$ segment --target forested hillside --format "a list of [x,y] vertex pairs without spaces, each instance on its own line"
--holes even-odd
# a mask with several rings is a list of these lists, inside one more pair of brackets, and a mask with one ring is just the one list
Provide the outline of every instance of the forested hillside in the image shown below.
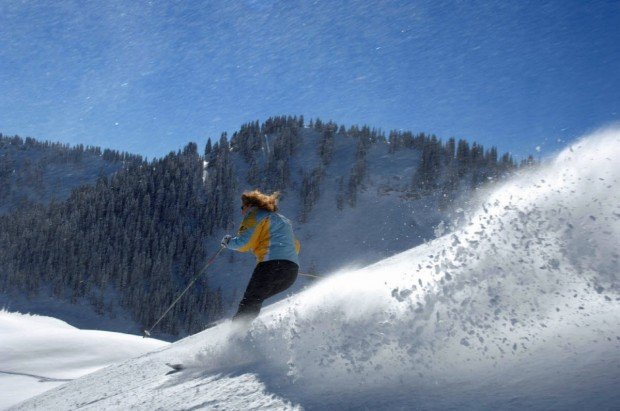
[[[325,261],[331,250],[349,250],[348,259],[340,264],[392,253],[424,241],[455,198],[459,198],[484,183],[497,180],[518,167],[509,154],[499,155],[496,148],[484,149],[481,145],[451,138],[445,142],[432,135],[397,132],[384,133],[368,127],[345,127],[316,119],[305,124],[303,117],[277,117],[244,125],[229,138],[226,134],[200,148],[191,142],[183,150],[153,161],[92,149],[80,149],[72,155],[101,157],[107,163],[123,162],[114,173],[100,172],[96,182],[74,189],[66,200],[30,204],[0,218],[0,293],[18,292],[32,296],[43,292],[66,302],[88,301],[100,315],[113,316],[123,309],[139,324],[150,325],[173,300],[218,246],[221,234],[233,231],[238,219],[238,197],[242,190],[254,188],[283,192],[283,211],[296,222],[296,230],[302,241],[302,272],[336,268]],[[172,336],[201,330],[206,323],[221,318],[238,299],[244,281],[227,277],[230,272],[246,272],[251,260],[238,261],[233,254],[217,263],[211,276],[203,276],[162,322],[160,330]],[[360,218],[372,213],[379,206],[384,214],[366,225],[385,231],[385,247],[378,249],[376,244],[368,244],[358,227]],[[22,151],[56,149],[30,140],[18,144],[4,138],[3,145],[14,144]],[[3,179],[11,178],[8,170],[22,165],[3,166]],[[328,224],[334,243],[322,239]],[[354,236],[342,242],[338,237],[342,231]]]
[[114,150],[80,146],[73,147],[63,144],[47,142],[40,142],[32,138],[22,138],[18,136],[4,136],[0,133],[0,214],[6,213],[18,208],[22,208],[34,203],[48,203],[53,200],[66,200],[72,189],[82,185],[93,184],[99,176],[112,174],[128,164],[142,161],[140,156],[119,152]]

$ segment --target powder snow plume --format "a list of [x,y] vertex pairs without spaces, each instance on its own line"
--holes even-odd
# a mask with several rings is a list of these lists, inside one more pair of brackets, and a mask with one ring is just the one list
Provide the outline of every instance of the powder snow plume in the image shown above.
[[[292,397],[318,408],[333,398],[335,406],[347,395],[350,403],[372,404],[381,392],[391,391],[393,396],[421,397],[421,404],[441,404],[444,388],[483,378],[486,385],[503,378],[525,378],[530,373],[544,373],[569,387],[582,364],[584,353],[613,361],[617,368],[608,370],[617,384],[620,325],[619,295],[620,209],[618,182],[620,178],[620,132],[613,128],[585,138],[559,154],[550,164],[520,175],[490,193],[479,209],[472,213],[465,227],[425,245],[357,271],[334,276],[293,299],[276,305],[254,325],[248,337],[237,345],[206,347],[197,360],[201,367],[238,361],[260,361],[282,378],[278,385],[290,384]],[[580,375],[585,380],[596,376]]]
[[[466,223],[452,233],[363,269],[338,273],[297,295],[265,308],[246,334],[237,332],[229,322],[178,342],[168,348],[75,381],[23,405],[22,409],[92,404],[95,409],[134,408],[196,409],[202,407],[233,409],[617,409],[620,404],[620,311],[619,254],[620,246],[620,129],[612,128],[590,135],[558,154],[552,162],[515,177],[485,194],[479,208],[470,212]],[[184,371],[165,378],[165,362],[181,361],[189,367]]]

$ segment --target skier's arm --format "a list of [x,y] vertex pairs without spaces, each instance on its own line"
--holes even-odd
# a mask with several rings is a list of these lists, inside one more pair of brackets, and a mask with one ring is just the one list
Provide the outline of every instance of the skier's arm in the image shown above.
[[256,213],[252,212],[244,218],[241,224],[237,235],[228,241],[227,248],[242,252],[246,252],[250,250],[252,244],[254,244],[259,231],[257,230],[258,224],[256,220]]

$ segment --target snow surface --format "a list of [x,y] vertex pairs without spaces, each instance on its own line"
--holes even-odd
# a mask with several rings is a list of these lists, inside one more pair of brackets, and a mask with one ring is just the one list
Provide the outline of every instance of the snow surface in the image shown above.
[[167,345],[167,343],[152,339],[144,339],[131,335],[91,330],[79,330],[62,321],[53,318],[16,313],[2,310],[0,316],[0,409],[4,409],[43,392],[59,386],[66,382],[103,368],[113,363],[140,355]]
[[[265,308],[246,333],[227,322],[151,353],[104,369],[65,384],[19,405],[14,409],[322,409],[620,409],[620,284],[618,280],[620,240],[620,163],[620,129],[608,129],[587,137],[559,154],[549,165],[515,178],[481,197],[480,208],[471,212],[464,226],[438,239],[359,270],[344,270],[296,295]],[[166,362],[184,362],[188,369],[168,376]]]

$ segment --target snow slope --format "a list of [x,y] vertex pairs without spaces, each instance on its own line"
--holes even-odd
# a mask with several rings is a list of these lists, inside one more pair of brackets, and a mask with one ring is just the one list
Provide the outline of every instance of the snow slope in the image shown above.
[[167,345],[167,343],[157,340],[147,340],[131,335],[90,330],[80,330],[54,318],[0,311],[0,410],[31,397],[119,361],[134,357]]
[[[315,409],[620,409],[620,284],[618,280],[620,240],[620,164],[620,130],[601,130],[558,155],[549,165],[513,179],[480,199],[480,208],[471,212],[468,222],[461,228],[438,239],[359,270],[338,273],[299,294],[269,306],[244,334],[228,322],[170,345],[161,350],[107,368],[71,382],[19,405],[18,409]],[[185,362],[189,369],[167,376],[165,362]]]

